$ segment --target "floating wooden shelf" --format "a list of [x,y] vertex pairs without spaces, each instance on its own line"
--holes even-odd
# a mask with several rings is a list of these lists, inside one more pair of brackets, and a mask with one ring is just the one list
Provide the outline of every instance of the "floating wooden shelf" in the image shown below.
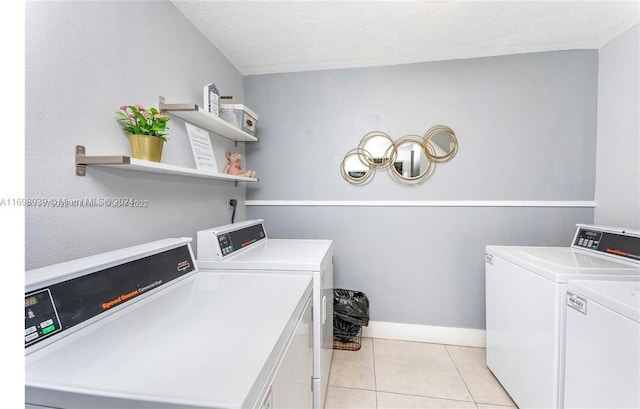
[[201,127],[220,135],[228,139],[238,142],[254,142],[259,140],[255,137],[230,124],[219,117],[211,114],[200,108],[197,104],[191,103],[169,104],[165,103],[164,97],[160,96],[158,99],[158,103],[160,111],[169,113],[197,126]]
[[162,174],[219,180],[224,180],[238,182],[256,182],[260,179],[232,175],[216,172],[206,171],[162,163],[143,160],[132,158],[128,156],[85,156],[85,147],[77,144],[75,157],[76,171],[76,175],[83,176],[86,174],[86,167],[91,166],[110,167],[133,171]]

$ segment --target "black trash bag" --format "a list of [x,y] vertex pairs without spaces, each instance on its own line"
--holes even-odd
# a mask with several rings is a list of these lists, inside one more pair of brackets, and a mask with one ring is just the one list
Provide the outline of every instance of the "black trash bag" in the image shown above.
[[347,322],[361,326],[367,326],[369,321],[369,301],[366,295],[362,292],[343,289],[334,289],[334,317],[337,317]]
[[362,326],[355,324],[351,323],[334,316],[333,323],[334,334],[334,338],[346,343],[352,341],[358,334]]

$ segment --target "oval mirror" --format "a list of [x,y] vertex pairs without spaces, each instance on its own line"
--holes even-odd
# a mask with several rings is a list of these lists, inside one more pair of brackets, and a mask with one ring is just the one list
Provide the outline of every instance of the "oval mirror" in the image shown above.
[[372,159],[371,155],[366,151],[357,148],[349,151],[344,157],[341,164],[341,172],[344,179],[350,183],[357,185],[362,185],[368,183],[373,177],[374,173],[374,169],[372,169],[365,163],[363,161],[367,162]]
[[392,138],[386,133],[378,131],[374,131],[365,135],[361,140],[358,149],[368,152],[369,156],[361,155],[361,160],[371,168],[374,169],[382,169],[388,167],[393,163],[395,154],[395,146]]
[[429,129],[425,134],[424,140],[428,153],[432,160],[442,162],[451,159],[456,154],[458,146],[457,140],[452,129],[443,125],[438,125]]
[[416,135],[408,135],[398,139],[395,144],[396,157],[390,169],[390,173],[393,178],[400,183],[407,184],[418,184],[427,178],[432,172],[434,168],[431,158],[431,150],[424,145],[424,139]]

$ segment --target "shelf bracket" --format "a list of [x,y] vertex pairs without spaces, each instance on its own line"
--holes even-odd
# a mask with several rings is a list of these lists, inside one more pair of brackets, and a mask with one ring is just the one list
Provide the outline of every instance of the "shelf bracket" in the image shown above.
[[158,98],[158,104],[160,112],[173,111],[198,111],[199,109],[198,105],[194,103],[166,104],[164,97],[160,96]]
[[86,176],[86,166],[89,165],[112,164],[130,164],[130,157],[126,156],[85,156],[86,151],[84,146],[80,145],[76,145],[75,152],[75,160],[76,176]]

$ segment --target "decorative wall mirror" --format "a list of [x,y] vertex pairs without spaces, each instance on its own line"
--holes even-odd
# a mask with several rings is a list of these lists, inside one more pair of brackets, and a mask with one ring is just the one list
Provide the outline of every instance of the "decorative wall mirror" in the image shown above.
[[425,133],[424,140],[427,146],[433,147],[433,154],[431,154],[431,159],[438,162],[446,161],[456,154],[458,146],[457,140],[453,131],[448,127],[442,125],[438,125],[431,128]]
[[387,169],[393,180],[405,185],[416,185],[427,179],[434,172],[436,163],[450,160],[457,153],[458,143],[455,134],[452,129],[444,125],[437,125],[428,129],[424,136],[412,135],[403,136],[395,141],[386,133],[379,131],[370,132],[363,136],[357,148],[350,150],[344,157],[341,164],[341,173],[346,181],[355,185],[363,185],[368,183],[372,180],[376,170]]
[[373,158],[370,153],[359,148],[357,148],[349,151],[344,157],[341,164],[341,171],[344,179],[355,185],[362,185],[368,183],[373,178],[375,170],[368,164],[373,162]]
[[358,147],[362,152],[366,152],[370,155],[361,155],[362,162],[372,169],[383,169],[389,167],[396,155],[396,146],[392,138],[384,132],[375,131],[367,134],[362,138]]
[[395,143],[397,151],[397,156],[390,170],[390,174],[393,179],[400,183],[409,184],[416,184],[421,182],[433,173],[434,168],[428,146],[424,144],[424,140],[420,136],[412,135],[408,135],[398,139]]

